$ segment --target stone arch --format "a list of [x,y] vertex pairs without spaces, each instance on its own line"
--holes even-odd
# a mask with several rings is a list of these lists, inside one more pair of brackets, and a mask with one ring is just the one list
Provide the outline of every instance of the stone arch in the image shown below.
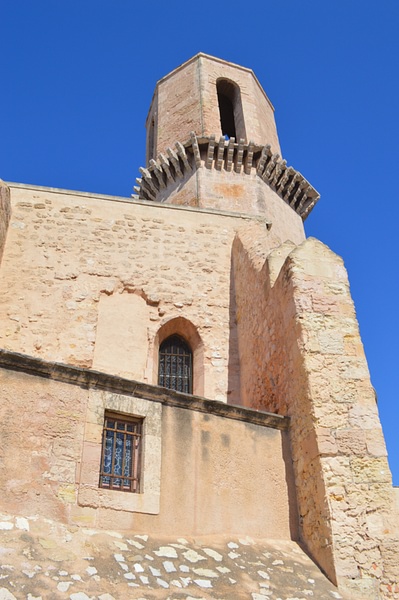
[[219,78],[216,82],[217,93],[222,133],[224,136],[238,140],[242,139],[246,140],[246,135],[244,118],[242,105],[240,88],[236,83],[228,79],[223,78]]
[[189,346],[192,352],[193,358],[192,390],[194,395],[198,395],[203,396],[204,392],[204,345],[196,327],[186,318],[179,316],[170,319],[163,323],[156,334],[154,341],[153,372],[152,382],[156,385],[158,384],[158,362],[159,348],[163,341],[173,335],[181,337]]

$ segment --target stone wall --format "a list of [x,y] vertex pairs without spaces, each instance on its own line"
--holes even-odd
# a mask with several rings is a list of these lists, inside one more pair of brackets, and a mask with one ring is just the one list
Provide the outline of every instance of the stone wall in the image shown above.
[[[1,389],[0,416],[2,468],[0,472],[1,511],[26,517],[38,514],[61,523],[114,530],[128,530],[140,533],[178,536],[182,535],[233,534],[253,536],[257,538],[295,539],[297,535],[297,519],[290,454],[285,431],[274,426],[287,427],[285,420],[249,411],[235,409],[217,402],[207,402],[177,394],[165,395],[162,390],[88,371],[20,358],[12,356],[14,370],[0,368]],[[98,489],[104,407],[145,417],[143,493],[137,494]],[[45,377],[33,374],[37,367]],[[224,415],[218,413],[218,407],[223,407]]]
[[8,186],[0,180],[0,264],[4,248],[8,227],[9,222],[11,213],[10,196],[10,192]]
[[241,394],[244,402],[254,402],[257,407],[291,416],[291,444],[296,477],[301,536],[311,554],[347,597],[360,600],[379,597],[394,598],[398,572],[394,556],[399,550],[396,532],[393,488],[374,393],[370,380],[345,270],[341,259],[318,241],[311,238],[296,248],[288,243],[276,250],[264,261],[261,249],[254,245],[249,234],[235,241],[233,260],[238,327],[238,341],[241,369]]
[[[0,305],[0,344],[3,348],[69,364],[94,368],[156,384],[156,349],[154,345],[158,330],[171,320],[182,316],[194,325],[203,343],[204,361],[194,377],[194,391],[209,398],[239,403],[239,389],[230,387],[229,366],[237,363],[230,290],[231,248],[235,233],[254,220],[249,216],[98,197],[21,186],[12,188],[13,217],[9,230],[0,275],[0,282],[3,292]],[[302,241],[303,229],[299,216],[276,196],[277,208],[290,214],[292,219],[280,219],[287,227],[275,225],[280,213],[274,213],[270,232],[262,219],[254,222],[269,249],[279,245],[283,236]],[[299,221],[296,232],[292,226]]]

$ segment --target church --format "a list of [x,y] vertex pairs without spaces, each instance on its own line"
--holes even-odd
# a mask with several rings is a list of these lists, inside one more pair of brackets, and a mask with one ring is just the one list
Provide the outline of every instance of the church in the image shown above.
[[380,420],[343,261],[320,241],[305,236],[304,221],[316,205],[320,195],[303,175],[282,158],[272,104],[252,70],[200,53],[157,82],[147,119],[146,161],[130,199],[0,181],[0,275],[1,477],[0,528],[3,536],[0,599],[69,598],[73,600],[135,598],[290,600],[301,598],[367,600],[399,598],[399,499],[393,487]]

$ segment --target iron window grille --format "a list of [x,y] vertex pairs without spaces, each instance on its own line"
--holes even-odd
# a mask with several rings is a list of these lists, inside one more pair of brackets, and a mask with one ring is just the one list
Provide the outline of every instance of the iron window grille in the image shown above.
[[106,413],[104,421],[99,487],[103,488],[136,493],[140,492],[143,437],[143,419]]
[[191,394],[192,392],[193,375],[192,370],[192,353],[190,348],[183,338],[174,334],[162,342],[159,351],[159,385],[180,392]]

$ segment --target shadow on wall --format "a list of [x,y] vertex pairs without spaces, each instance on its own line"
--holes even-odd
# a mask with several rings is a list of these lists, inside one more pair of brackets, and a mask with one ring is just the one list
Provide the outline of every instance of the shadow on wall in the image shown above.
[[237,318],[236,296],[235,287],[235,278],[233,264],[233,259],[231,257],[230,278],[229,320],[229,342],[228,365],[228,378],[227,401],[229,404],[242,405],[240,390],[240,365],[238,341]]

